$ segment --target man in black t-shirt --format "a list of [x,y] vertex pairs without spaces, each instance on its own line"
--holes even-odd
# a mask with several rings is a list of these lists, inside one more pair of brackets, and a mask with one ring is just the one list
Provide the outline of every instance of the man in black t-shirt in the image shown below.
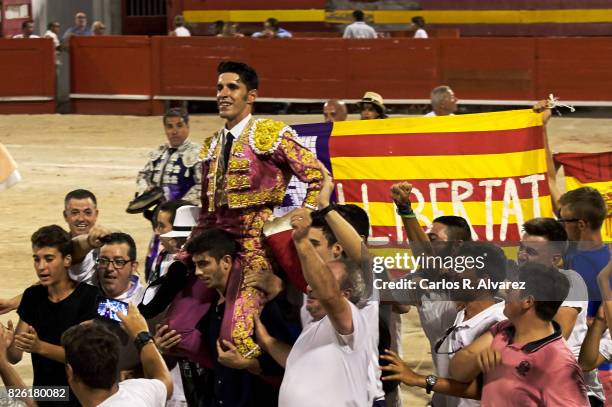
[[[41,227],[31,238],[34,264],[39,283],[26,289],[17,312],[20,318],[14,333],[14,338],[8,350],[8,360],[14,364],[21,360],[24,351],[32,354],[32,362],[34,377],[33,386],[68,386],[64,365],[65,359],[64,349],[60,345],[61,334],[70,327],[93,318],[96,311],[97,288],[83,283],[78,284],[69,278],[67,270],[71,263],[72,244],[69,233],[57,225]],[[70,402],[39,402],[39,406],[56,405],[68,406],[79,405],[74,395],[70,393]]]

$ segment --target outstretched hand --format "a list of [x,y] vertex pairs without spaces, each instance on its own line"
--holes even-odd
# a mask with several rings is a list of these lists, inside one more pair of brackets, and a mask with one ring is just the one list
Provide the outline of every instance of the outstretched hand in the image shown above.
[[387,381],[398,380],[409,386],[418,386],[423,378],[408,367],[396,353],[386,348],[385,354],[380,356],[380,358],[389,362],[387,366],[381,366],[380,369],[389,373],[382,376],[380,380]]

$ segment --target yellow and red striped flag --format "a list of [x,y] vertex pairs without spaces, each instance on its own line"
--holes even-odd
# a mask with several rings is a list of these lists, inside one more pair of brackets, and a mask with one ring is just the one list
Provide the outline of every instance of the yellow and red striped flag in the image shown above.
[[522,223],[534,217],[552,215],[552,207],[546,175],[546,160],[543,139],[541,115],[526,109],[501,112],[455,116],[340,122],[334,123],[329,141],[329,156],[340,202],[355,203],[365,208],[369,214],[374,238],[401,241],[405,239],[400,218],[395,213],[389,190],[393,183],[406,180],[413,184],[413,207],[421,224],[425,226],[440,215],[456,215],[465,217],[472,227],[474,237],[482,240],[519,241]]
[[608,208],[608,215],[604,223],[602,230],[602,238],[606,241],[612,241],[612,152],[602,152],[600,153],[561,153],[554,156],[555,161],[563,165],[564,167],[566,187],[568,191],[587,186],[597,189],[603,196]]

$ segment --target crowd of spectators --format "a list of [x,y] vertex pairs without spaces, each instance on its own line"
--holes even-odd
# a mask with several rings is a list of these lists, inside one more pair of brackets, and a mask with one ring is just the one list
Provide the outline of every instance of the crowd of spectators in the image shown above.
[[[0,327],[0,374],[7,387],[25,385],[10,365],[21,361],[24,352],[31,353],[35,386],[70,386],[69,405],[136,406],[190,405],[197,406],[399,406],[398,383],[434,392],[432,406],[484,405],[489,406],[603,406],[606,398],[594,368],[611,357],[612,299],[609,292],[612,267],[609,248],[601,241],[601,228],[608,211],[600,193],[590,187],[551,196],[557,217],[527,219],[516,259],[508,259],[504,251],[493,243],[473,241],[469,222],[460,216],[440,216],[424,232],[412,207],[411,180],[390,184],[389,191],[414,255],[455,259],[484,257],[483,266],[466,265],[464,269],[439,264],[400,277],[384,272],[387,281],[406,284],[443,283],[432,288],[393,293],[384,303],[372,283],[372,255],[366,245],[371,223],[366,211],[355,205],[332,204],[334,181],[322,163],[317,163],[321,176],[317,183],[315,208],[301,207],[284,216],[295,269],[281,269],[287,250],[272,253],[280,260],[271,267],[245,273],[237,285],[259,290],[265,297],[263,308],[254,315],[254,351],[244,352],[224,337],[226,309],[233,306],[237,289],[235,275],[246,265],[238,237],[221,226],[202,227],[202,219],[225,209],[234,188],[210,193],[209,183],[228,179],[245,153],[235,149],[243,132],[257,149],[262,149],[248,129],[259,83],[255,71],[242,63],[220,63],[217,90],[218,108],[227,125],[214,137],[223,144],[201,156],[202,146],[190,140],[188,112],[171,108],[162,118],[166,141],[152,151],[137,178],[138,193],[127,209],[134,213],[144,212],[154,232],[142,280],[135,243],[130,235],[99,225],[97,199],[93,192],[77,188],[65,196],[62,216],[70,231],[56,225],[40,226],[31,237],[33,265],[38,281],[15,298],[0,301],[0,312],[17,309],[18,323]],[[400,314],[416,309],[431,352],[434,370],[425,376],[416,372],[401,358]],[[358,104],[361,120],[385,120],[387,112],[382,95],[368,90]],[[453,115],[458,101],[448,85],[432,90],[432,116]],[[118,313],[119,325],[96,313],[101,300],[121,300],[129,309]],[[346,104],[331,99],[323,109],[330,122],[346,119]],[[270,158],[296,168],[295,150],[289,150],[290,138],[278,142],[288,159],[275,152]],[[547,124],[550,108],[544,100],[533,106]],[[224,205],[208,208],[208,197],[218,195]],[[189,329],[177,326],[178,317],[191,319]],[[300,289],[293,278],[298,274],[305,284]],[[443,282],[452,282],[462,289],[448,289]],[[216,156],[219,167],[203,160]],[[507,289],[499,289],[500,283],[512,283]],[[72,35],[85,29],[77,24]]]

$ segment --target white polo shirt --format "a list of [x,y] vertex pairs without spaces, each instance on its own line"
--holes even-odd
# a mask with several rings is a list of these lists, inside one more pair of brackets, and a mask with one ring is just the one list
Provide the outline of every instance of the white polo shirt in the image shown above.
[[372,406],[372,400],[368,390],[371,386],[368,372],[371,362],[369,355],[369,336],[370,330],[363,314],[355,305],[349,302],[351,308],[354,331],[348,335],[341,335],[334,328],[328,316],[311,324],[303,330],[292,348],[288,357],[284,375],[279,394],[279,407]]

